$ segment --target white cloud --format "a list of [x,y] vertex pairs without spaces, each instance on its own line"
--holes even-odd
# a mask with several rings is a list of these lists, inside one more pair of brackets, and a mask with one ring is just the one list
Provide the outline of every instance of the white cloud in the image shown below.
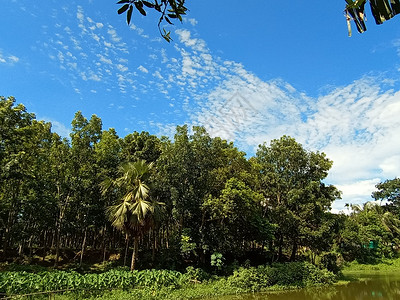
[[326,182],[337,185],[343,189],[343,199],[335,203],[334,210],[340,210],[344,203],[360,203],[368,201],[376,183],[400,175],[400,130],[400,92],[393,92],[395,82],[389,78],[362,78],[346,86],[336,88],[316,98],[310,97],[303,92],[297,91],[291,84],[281,80],[263,81],[240,64],[232,61],[224,61],[212,54],[206,46],[205,42],[192,36],[188,30],[177,30],[180,41],[186,48],[182,48],[179,43],[175,47],[181,57],[172,64],[172,58],[164,59],[165,64],[168,60],[167,69],[153,74],[159,81],[160,92],[168,91],[167,84],[174,89],[181,91],[181,98],[186,100],[182,104],[193,124],[203,125],[212,136],[218,136],[234,141],[242,149],[252,154],[259,144],[278,138],[285,134],[293,137],[311,151],[324,151],[334,163]]
[[83,10],[81,6],[78,6],[78,9],[76,15],[77,19],[82,23],[84,21],[84,17]]
[[[119,87],[121,92],[126,93],[135,89],[134,74],[129,71],[129,62],[128,64],[129,53],[127,45],[118,34],[117,29],[106,23],[98,16],[87,14],[81,6],[76,6],[75,16],[65,11],[65,15],[58,17],[58,23],[54,25],[54,32],[50,35],[47,29],[43,31],[43,37],[45,41],[41,43],[46,49],[47,56],[53,60],[57,60],[62,71],[70,78],[71,88],[76,89],[81,93],[91,93],[92,90],[99,91],[103,89],[109,92]],[[125,82],[126,83],[122,84],[117,72],[124,72]],[[11,61],[16,61],[16,57],[11,57]],[[101,82],[101,85],[96,84]]]
[[109,28],[107,32],[110,36],[113,42],[117,42],[116,43],[121,41],[121,39],[118,35],[116,31],[113,27],[109,25]]
[[104,63],[112,65],[110,64],[112,64],[112,60],[103,56],[104,55],[98,54],[99,60]]
[[178,36],[179,36],[180,42],[184,43],[186,47],[189,47],[196,51],[204,52],[206,49],[206,44],[204,40],[195,38],[191,38],[191,32],[188,30],[183,29],[179,29],[175,31]]
[[101,77],[99,75],[95,74],[91,74],[89,78],[90,80],[97,81],[101,81]]
[[9,61],[13,63],[17,63],[19,60],[19,58],[13,55],[12,55],[8,57]]
[[137,69],[142,72],[144,73],[148,73],[149,72],[148,69],[147,70],[144,66],[140,65]]
[[122,72],[124,72],[128,71],[128,67],[125,66],[121,64],[118,64],[117,67],[118,70]]
[[193,18],[189,18],[188,21],[192,26],[194,26],[198,24],[198,21],[197,20]]
[[69,138],[69,136],[71,132],[71,130],[62,123],[58,121],[48,117],[38,117],[38,120],[42,120],[46,122],[50,122],[51,124],[51,130],[59,135],[63,138]]
[[3,55],[1,48],[0,50],[0,63],[2,63],[12,65],[19,62],[20,59],[17,56],[13,55]]
[[[72,33],[77,28],[61,26],[59,31],[68,38],[63,40],[66,45],[59,45],[49,37],[50,51],[47,55],[58,58],[74,78],[85,81],[92,80],[81,88],[82,92],[94,90],[100,92],[103,84],[106,90],[113,91],[118,87],[120,93],[128,95],[140,87],[140,91],[152,92],[148,82],[140,84],[136,80],[139,72],[152,74],[153,86],[170,101],[165,104],[175,108],[170,114],[176,116],[181,114],[178,125],[184,120],[193,124],[204,125],[213,137],[217,135],[235,141],[239,148],[252,154],[259,144],[286,134],[294,137],[308,149],[324,151],[335,162],[327,180],[343,189],[343,200],[336,203],[357,202],[368,200],[376,182],[400,175],[400,117],[400,93],[389,89],[387,85],[394,89],[396,82],[387,78],[363,78],[352,83],[327,92],[319,97],[310,97],[283,80],[263,80],[250,72],[242,65],[233,61],[225,61],[211,52],[204,41],[185,29],[176,30],[179,41],[167,50],[159,47],[159,42],[153,42],[146,39],[146,43],[156,43],[144,46],[150,63],[144,60],[134,72],[129,71],[130,66],[138,63],[134,57],[128,56],[128,47],[113,26],[94,19],[88,20],[82,8],[78,6],[77,13],[80,34]],[[94,41],[88,28],[93,26],[100,43]],[[144,34],[141,28],[130,26],[139,36]],[[0,54],[0,63],[10,56]],[[161,67],[153,67],[157,60],[162,63]],[[134,50],[139,51],[138,43],[135,39]],[[73,57],[80,57],[78,65]],[[170,124],[172,133],[176,124]],[[154,122],[154,126],[167,126]],[[188,20],[193,26],[198,22]],[[64,46],[69,46],[69,56]],[[172,98],[180,99],[172,103]],[[128,64],[128,59],[134,63]],[[339,205],[333,208],[339,210]]]
[[345,194],[349,196],[356,196],[363,197],[368,194],[371,195],[373,190],[375,189],[375,185],[380,182],[380,178],[375,178],[373,179],[363,180],[359,181],[349,184],[337,185],[338,188]]

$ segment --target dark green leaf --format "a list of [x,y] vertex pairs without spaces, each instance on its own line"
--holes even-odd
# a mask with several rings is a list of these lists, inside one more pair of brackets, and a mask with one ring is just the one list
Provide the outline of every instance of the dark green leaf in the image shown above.
[[117,2],[117,4],[128,3],[130,3],[130,0],[121,0]]
[[162,34],[163,38],[168,42],[169,42],[173,39],[170,37],[170,31],[167,32],[163,27],[164,34]]
[[178,18],[177,15],[173,14],[168,14],[168,17],[173,18],[173,19]]
[[148,7],[151,8],[155,8],[155,5],[147,1],[143,1],[143,4]]
[[133,7],[131,4],[127,13],[127,22],[129,26],[130,23],[133,9]]
[[173,24],[169,19],[169,18],[165,16],[166,17],[164,17],[168,24],[169,23],[170,25],[174,25]]
[[127,4],[123,5],[119,10],[118,8],[118,14],[122,14],[123,13],[129,8],[129,4]]
[[134,2],[135,5],[138,11],[144,16],[146,16],[146,13],[144,9],[143,8],[143,3],[141,2]]

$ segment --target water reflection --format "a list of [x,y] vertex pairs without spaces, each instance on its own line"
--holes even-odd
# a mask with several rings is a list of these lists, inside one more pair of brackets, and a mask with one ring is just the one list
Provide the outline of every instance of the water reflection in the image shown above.
[[242,295],[220,297],[214,299],[221,300],[362,300],[395,299],[400,299],[400,274],[396,273],[390,274],[379,274],[372,274],[357,276],[358,281],[352,282],[346,285],[320,288],[314,288],[283,292],[265,293]]

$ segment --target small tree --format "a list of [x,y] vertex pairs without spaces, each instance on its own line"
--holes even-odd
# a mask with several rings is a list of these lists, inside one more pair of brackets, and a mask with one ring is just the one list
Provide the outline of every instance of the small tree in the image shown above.
[[130,162],[122,164],[118,169],[119,176],[116,180],[108,179],[102,182],[101,186],[103,194],[112,189],[116,189],[120,191],[122,195],[118,203],[107,208],[108,217],[114,227],[121,231],[125,232],[127,241],[133,236],[134,240],[134,247],[131,262],[131,270],[135,270],[135,261],[137,260],[139,237],[153,227],[153,214],[155,210],[161,203],[153,201],[149,198],[149,186],[145,183],[148,179],[154,163],[147,164],[143,159],[135,162]]

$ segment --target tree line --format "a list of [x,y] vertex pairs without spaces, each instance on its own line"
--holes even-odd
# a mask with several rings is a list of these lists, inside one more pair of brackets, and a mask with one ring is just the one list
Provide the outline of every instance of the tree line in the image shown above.
[[288,135],[260,145],[255,155],[249,158],[232,143],[217,137],[210,137],[203,127],[177,126],[174,138],[158,137],[147,132],[134,132],[120,138],[113,128],[104,131],[101,119],[94,114],[88,119],[79,111],[72,120],[70,138],[63,138],[51,131],[51,124],[39,120],[21,104],[16,104],[14,97],[0,97],[0,224],[1,260],[6,261],[28,259],[28,261],[51,259],[55,266],[69,259],[81,264],[93,259],[98,262],[116,259],[118,263],[136,268],[159,268],[180,269],[189,265],[220,268],[227,264],[248,262],[252,264],[303,259],[340,258],[345,260],[374,258],[394,255],[399,242],[399,178],[379,184],[372,197],[389,201],[387,206],[369,204],[362,207],[353,206],[350,215],[330,213],[331,202],[341,197],[337,188],[324,182],[333,163],[324,153],[308,150]]

